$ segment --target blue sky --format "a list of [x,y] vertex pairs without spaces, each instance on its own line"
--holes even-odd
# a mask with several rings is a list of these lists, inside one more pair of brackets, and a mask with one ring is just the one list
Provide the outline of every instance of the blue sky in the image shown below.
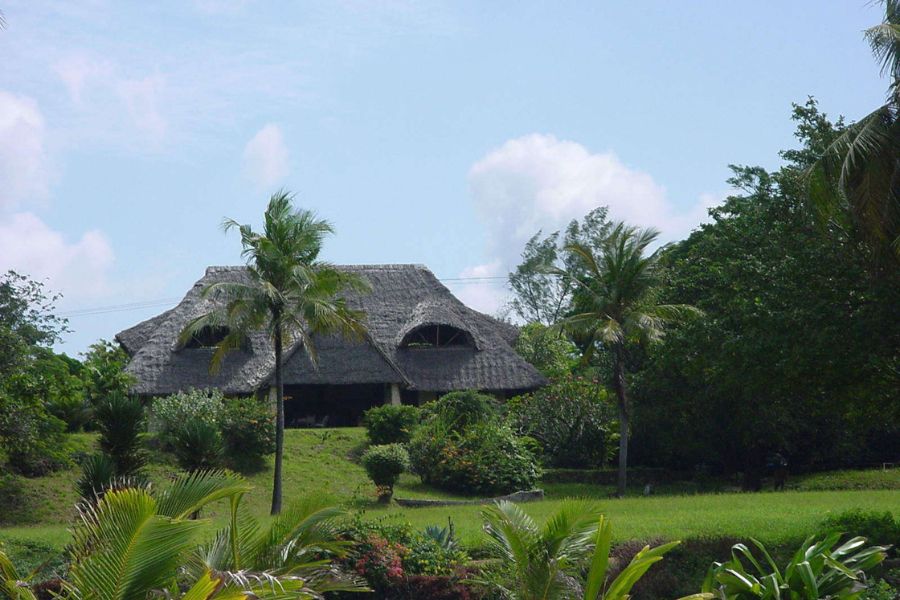
[[[661,229],[666,240],[682,239],[726,193],[729,162],[777,167],[777,151],[793,144],[790,105],[814,94],[827,112],[858,119],[883,101],[885,85],[862,37],[862,30],[880,20],[880,7],[865,0],[820,1],[466,2],[274,2],[230,0],[138,2],[13,0],[0,2],[8,24],[0,40],[0,264],[43,280],[66,296],[60,306],[74,330],[59,348],[72,354],[164,309],[187,290],[209,264],[238,264],[240,242],[219,229],[223,216],[257,224],[269,194],[283,186],[297,193],[297,203],[333,221],[338,233],[327,245],[325,258],[338,263],[424,263],[444,279],[502,276],[513,266],[525,240],[538,229],[552,231],[597,205],[610,205],[612,216]],[[494,313],[505,301],[502,280],[448,281],[456,294],[476,308]],[[112,311],[89,309],[136,304],[143,307]]]

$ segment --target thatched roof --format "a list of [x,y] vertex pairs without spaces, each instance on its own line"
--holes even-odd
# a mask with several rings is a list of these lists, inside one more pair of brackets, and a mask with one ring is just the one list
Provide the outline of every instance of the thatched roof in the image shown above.
[[[284,380],[286,385],[319,384],[396,383],[414,390],[447,391],[456,389],[507,390],[531,389],[544,384],[546,380],[511,348],[517,333],[516,328],[466,307],[423,265],[367,265],[338,267],[364,276],[373,289],[366,295],[348,294],[348,304],[365,312],[368,331],[366,339],[352,342],[339,337],[317,336],[315,341],[319,356],[319,369],[313,368],[304,350],[295,344],[286,350]],[[208,374],[212,348],[177,348],[177,337],[187,322],[208,311],[216,299],[199,297],[202,289],[214,282],[246,279],[245,267],[210,267],[176,307],[115,336],[132,357],[128,370],[137,380],[133,392],[143,395],[165,394],[192,387],[217,387],[230,394],[248,393],[269,385],[275,368],[272,341],[263,331],[252,334],[246,349],[229,354],[217,375]],[[436,348],[405,348],[400,345],[409,332],[427,325],[448,325],[466,331],[474,345]]]

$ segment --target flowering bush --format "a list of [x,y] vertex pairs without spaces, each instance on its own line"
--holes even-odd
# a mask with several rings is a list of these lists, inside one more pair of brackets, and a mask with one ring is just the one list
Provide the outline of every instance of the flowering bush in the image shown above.
[[529,451],[523,438],[517,437],[512,429],[498,419],[472,424],[462,432],[449,431],[438,421],[434,421],[419,428],[410,443],[409,448],[413,471],[420,476],[423,482],[448,490],[476,494],[504,494],[532,488],[540,473],[533,454]]
[[210,425],[217,427],[224,408],[224,395],[218,390],[199,390],[192,389],[167,396],[153,399],[149,406],[149,432],[156,434],[165,447],[171,447],[174,442],[175,433],[186,423],[194,421],[201,421]]
[[347,558],[350,567],[366,579],[373,589],[383,592],[387,589],[397,590],[401,587],[407,587],[416,578],[422,576],[448,576],[460,571],[470,557],[458,546],[449,530],[435,529],[444,535],[436,535],[413,529],[408,522],[391,522],[384,519],[373,521],[364,521],[358,513],[344,530],[344,537],[354,542]]
[[378,535],[370,535],[357,544],[356,552],[357,556],[353,564],[354,570],[365,579],[376,590],[395,584],[404,577],[403,560],[404,556],[410,551],[400,543],[390,541]]

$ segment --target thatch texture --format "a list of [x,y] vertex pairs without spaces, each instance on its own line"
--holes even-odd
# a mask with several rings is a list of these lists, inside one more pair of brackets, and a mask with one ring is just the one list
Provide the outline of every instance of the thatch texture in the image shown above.
[[[303,349],[295,344],[286,349],[285,380],[286,385],[327,384],[397,383],[410,389],[441,392],[466,388],[499,391],[532,389],[546,383],[543,377],[511,348],[517,329],[465,306],[423,265],[370,265],[338,267],[361,274],[371,283],[372,293],[347,296],[348,304],[365,312],[369,335],[363,341],[321,336],[315,340],[319,356],[319,368],[314,368]],[[209,375],[210,348],[177,349],[178,334],[189,321],[207,311],[216,299],[199,297],[203,288],[216,281],[244,279],[247,273],[243,267],[211,267],[175,308],[116,335],[132,358],[127,370],[138,379],[133,392],[143,395],[164,394],[191,387],[218,387],[226,393],[248,393],[269,385],[274,371],[274,354],[271,340],[263,331],[252,334],[247,349],[228,355],[218,375]],[[429,325],[449,325],[468,332],[475,346],[436,348],[402,348],[403,338],[416,328]]]

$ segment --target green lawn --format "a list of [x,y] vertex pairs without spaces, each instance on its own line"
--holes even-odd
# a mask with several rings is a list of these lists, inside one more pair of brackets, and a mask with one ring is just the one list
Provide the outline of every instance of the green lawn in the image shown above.
[[[753,536],[776,542],[802,537],[829,513],[858,508],[900,513],[900,468],[886,471],[851,471],[815,475],[790,482],[795,491],[754,493],[684,494],[686,486],[660,486],[655,496],[611,499],[611,486],[570,483],[545,484],[546,500],[526,505],[526,510],[540,519],[555,509],[564,497],[591,497],[612,520],[616,539],[683,538],[710,535]],[[351,460],[365,442],[364,430],[355,429],[289,430],[286,436],[284,484],[286,502],[307,493],[325,493],[354,510],[364,510],[367,518],[405,519],[414,525],[446,524],[450,517],[465,544],[480,546],[482,533],[478,505],[409,509],[382,507],[374,502],[374,489],[361,467]],[[19,479],[0,501],[0,541],[25,539],[60,548],[68,542],[67,527],[75,513],[72,508],[76,498],[73,485],[79,470],[72,469],[35,479]],[[268,514],[272,469],[268,466],[261,471],[245,475],[255,488],[245,499],[253,513],[262,516]],[[405,475],[394,492],[398,497],[457,498],[422,485],[415,476]],[[177,468],[173,465],[155,465],[150,476],[160,486]],[[93,436],[81,434],[72,436],[73,447],[84,452],[93,442]],[[223,515],[212,514],[214,521]]]

